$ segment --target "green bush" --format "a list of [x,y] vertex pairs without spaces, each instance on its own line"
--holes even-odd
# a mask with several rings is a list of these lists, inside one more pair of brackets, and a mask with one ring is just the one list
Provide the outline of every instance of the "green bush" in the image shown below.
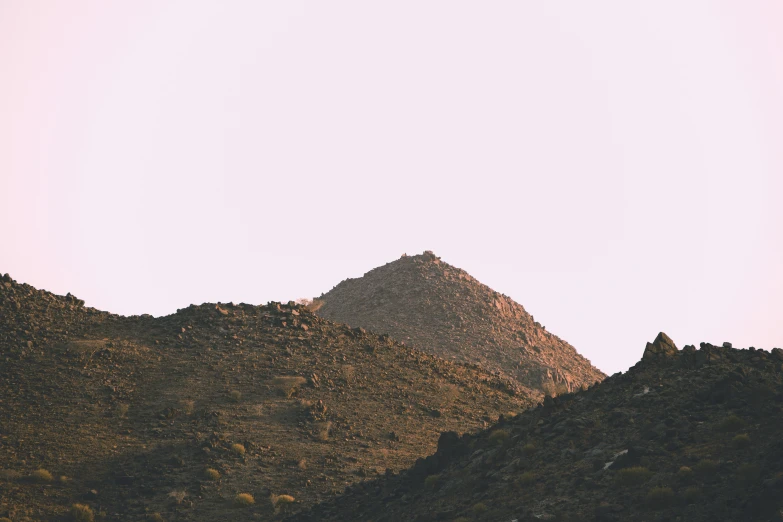
[[717,427],[719,431],[726,432],[733,432],[738,430],[744,427],[745,423],[742,419],[735,415],[731,415],[720,422]]
[[675,500],[675,495],[673,491],[670,487],[655,487],[650,489],[646,497],[646,501],[649,506],[655,509],[663,509],[672,505]]
[[719,465],[716,461],[708,459],[701,459],[692,469],[697,473],[702,476],[708,476],[713,475],[719,470]]
[[698,487],[692,486],[685,489],[683,496],[684,500],[689,504],[694,503],[700,499],[702,495],[702,490]]
[[80,504],[73,504],[70,511],[71,519],[75,522],[94,522],[94,515],[92,510],[88,505]]
[[636,466],[636,467],[625,468],[616,472],[616,480],[620,486],[634,486],[646,483],[653,474],[646,467]]
[[504,429],[497,429],[490,434],[488,439],[490,443],[497,445],[502,445],[507,441],[509,437],[509,433]]
[[751,442],[750,438],[748,434],[739,434],[732,438],[732,445],[737,449],[741,449],[749,446]]

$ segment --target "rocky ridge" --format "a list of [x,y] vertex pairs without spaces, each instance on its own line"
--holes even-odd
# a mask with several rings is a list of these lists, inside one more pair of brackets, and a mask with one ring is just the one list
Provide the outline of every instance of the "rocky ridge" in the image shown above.
[[569,344],[546,330],[520,304],[480,283],[466,272],[442,261],[430,251],[421,255],[407,256],[367,272],[363,277],[345,280],[316,300],[321,306],[316,312],[324,318],[392,336],[406,344],[451,360],[475,363],[494,373],[518,380],[526,386],[551,394],[573,391],[601,380],[606,376],[594,367]]
[[[501,415],[534,405],[529,390],[470,365],[458,365],[402,345],[388,337],[333,323],[294,303],[259,306],[228,303],[193,305],[167,317],[138,316],[124,317],[92,309],[73,296],[58,296],[12,280],[7,274],[0,279],[0,516],[13,520],[67,520],[72,503],[89,505],[98,520],[274,520],[333,497],[347,486],[410,466],[416,459],[435,450],[438,433],[449,430],[472,431],[489,425]],[[236,499],[239,493],[251,494],[255,503],[241,506]]]
[[662,332],[647,348],[641,361],[624,374],[618,373],[584,391],[546,399],[542,405],[513,418],[504,418],[492,427],[477,434],[442,433],[435,453],[402,473],[347,488],[344,495],[289,519],[294,522],[365,520],[370,521],[532,522],[541,520],[613,522],[726,521],[768,522],[781,520],[783,512],[783,408],[783,350],[732,349],[731,344],[687,346],[681,350]]

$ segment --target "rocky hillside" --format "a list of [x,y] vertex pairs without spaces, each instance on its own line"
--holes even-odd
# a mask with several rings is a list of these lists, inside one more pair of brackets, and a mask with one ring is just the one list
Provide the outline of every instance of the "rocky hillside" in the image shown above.
[[551,394],[572,391],[601,380],[606,376],[594,367],[569,344],[547,331],[518,303],[482,284],[465,272],[444,262],[429,251],[421,255],[407,256],[370,271],[360,278],[346,280],[316,299],[321,306],[317,312],[321,317],[378,332],[388,334],[406,344],[454,361],[476,363],[494,373],[515,379],[527,386]]
[[531,406],[530,395],[513,383],[488,374],[473,366],[454,364],[397,343],[389,338],[327,321],[296,305],[207,304],[185,308],[168,317],[123,317],[89,308],[72,296],[59,296],[16,282],[6,275],[0,281],[0,517],[12,520],[89,520],[88,510],[98,521],[119,520],[274,520],[330,498],[350,485],[411,466],[418,457],[434,452],[439,432],[475,430],[489,425],[501,415]]
[[728,343],[720,347],[702,343],[700,351],[689,345],[680,350],[662,333],[646,350],[643,360],[624,374],[616,374],[586,391],[546,399],[542,405],[476,434],[442,433],[437,452],[403,473],[350,487],[345,494],[289,521],[390,521],[530,522],[538,520],[616,522],[624,521],[765,522],[782,520],[783,500],[783,350],[732,349]]

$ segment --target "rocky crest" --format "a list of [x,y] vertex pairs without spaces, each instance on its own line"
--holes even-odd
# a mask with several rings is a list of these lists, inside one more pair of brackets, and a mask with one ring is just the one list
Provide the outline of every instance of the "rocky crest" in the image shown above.
[[421,255],[407,256],[370,271],[360,278],[345,280],[317,299],[321,304],[318,314],[325,318],[389,335],[406,344],[454,361],[475,363],[492,372],[515,379],[527,386],[551,394],[573,391],[601,380],[606,376],[594,367],[569,344],[547,331],[518,303],[480,283],[465,271],[447,264],[429,251]]
[[622,522],[632,520],[651,522],[778,521],[783,511],[783,379],[783,350],[732,349],[729,342],[720,347],[706,343],[677,350],[669,337],[662,333],[648,347],[642,360],[624,374],[616,374],[584,391],[546,399],[543,404],[514,418],[504,418],[490,428],[477,434],[442,433],[436,452],[404,472],[347,488],[343,496],[290,519],[295,522],[364,520],[376,522],[411,521],[515,522],[556,521]]

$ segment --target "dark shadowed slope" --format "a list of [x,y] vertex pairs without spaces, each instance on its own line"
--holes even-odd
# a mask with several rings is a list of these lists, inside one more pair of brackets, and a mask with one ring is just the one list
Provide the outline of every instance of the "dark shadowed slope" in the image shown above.
[[360,278],[345,280],[317,300],[323,304],[317,313],[325,318],[389,335],[407,344],[451,360],[477,363],[490,371],[516,379],[528,386],[551,394],[575,390],[603,379],[605,375],[594,367],[569,344],[547,331],[518,303],[480,283],[464,271],[447,264],[430,252],[421,255],[407,256],[370,271]]
[[[439,432],[446,430],[468,431],[484,427],[503,413],[521,410],[533,404],[529,394],[514,384],[471,366],[457,365],[401,345],[388,338],[329,322],[296,305],[207,304],[185,308],[168,317],[122,317],[84,307],[81,301],[41,291],[5,276],[0,281],[0,515],[14,520],[68,520],[66,514],[73,503],[87,504],[99,520],[161,520],[220,520],[272,520],[327,499],[354,483],[410,466],[418,457],[434,452]],[[235,497],[242,492],[253,496],[255,504],[239,507]]]
[[780,521],[783,505],[783,420],[782,351],[740,350],[703,344],[700,351],[689,345],[679,352],[663,333],[647,348],[643,360],[624,374],[617,374],[585,391],[546,399],[544,404],[475,435],[442,434],[436,452],[403,473],[352,487],[344,496],[314,508],[309,514],[292,517],[291,522],[335,521],[392,522],[402,521],[497,522],[519,521],[671,522],[763,522]]

